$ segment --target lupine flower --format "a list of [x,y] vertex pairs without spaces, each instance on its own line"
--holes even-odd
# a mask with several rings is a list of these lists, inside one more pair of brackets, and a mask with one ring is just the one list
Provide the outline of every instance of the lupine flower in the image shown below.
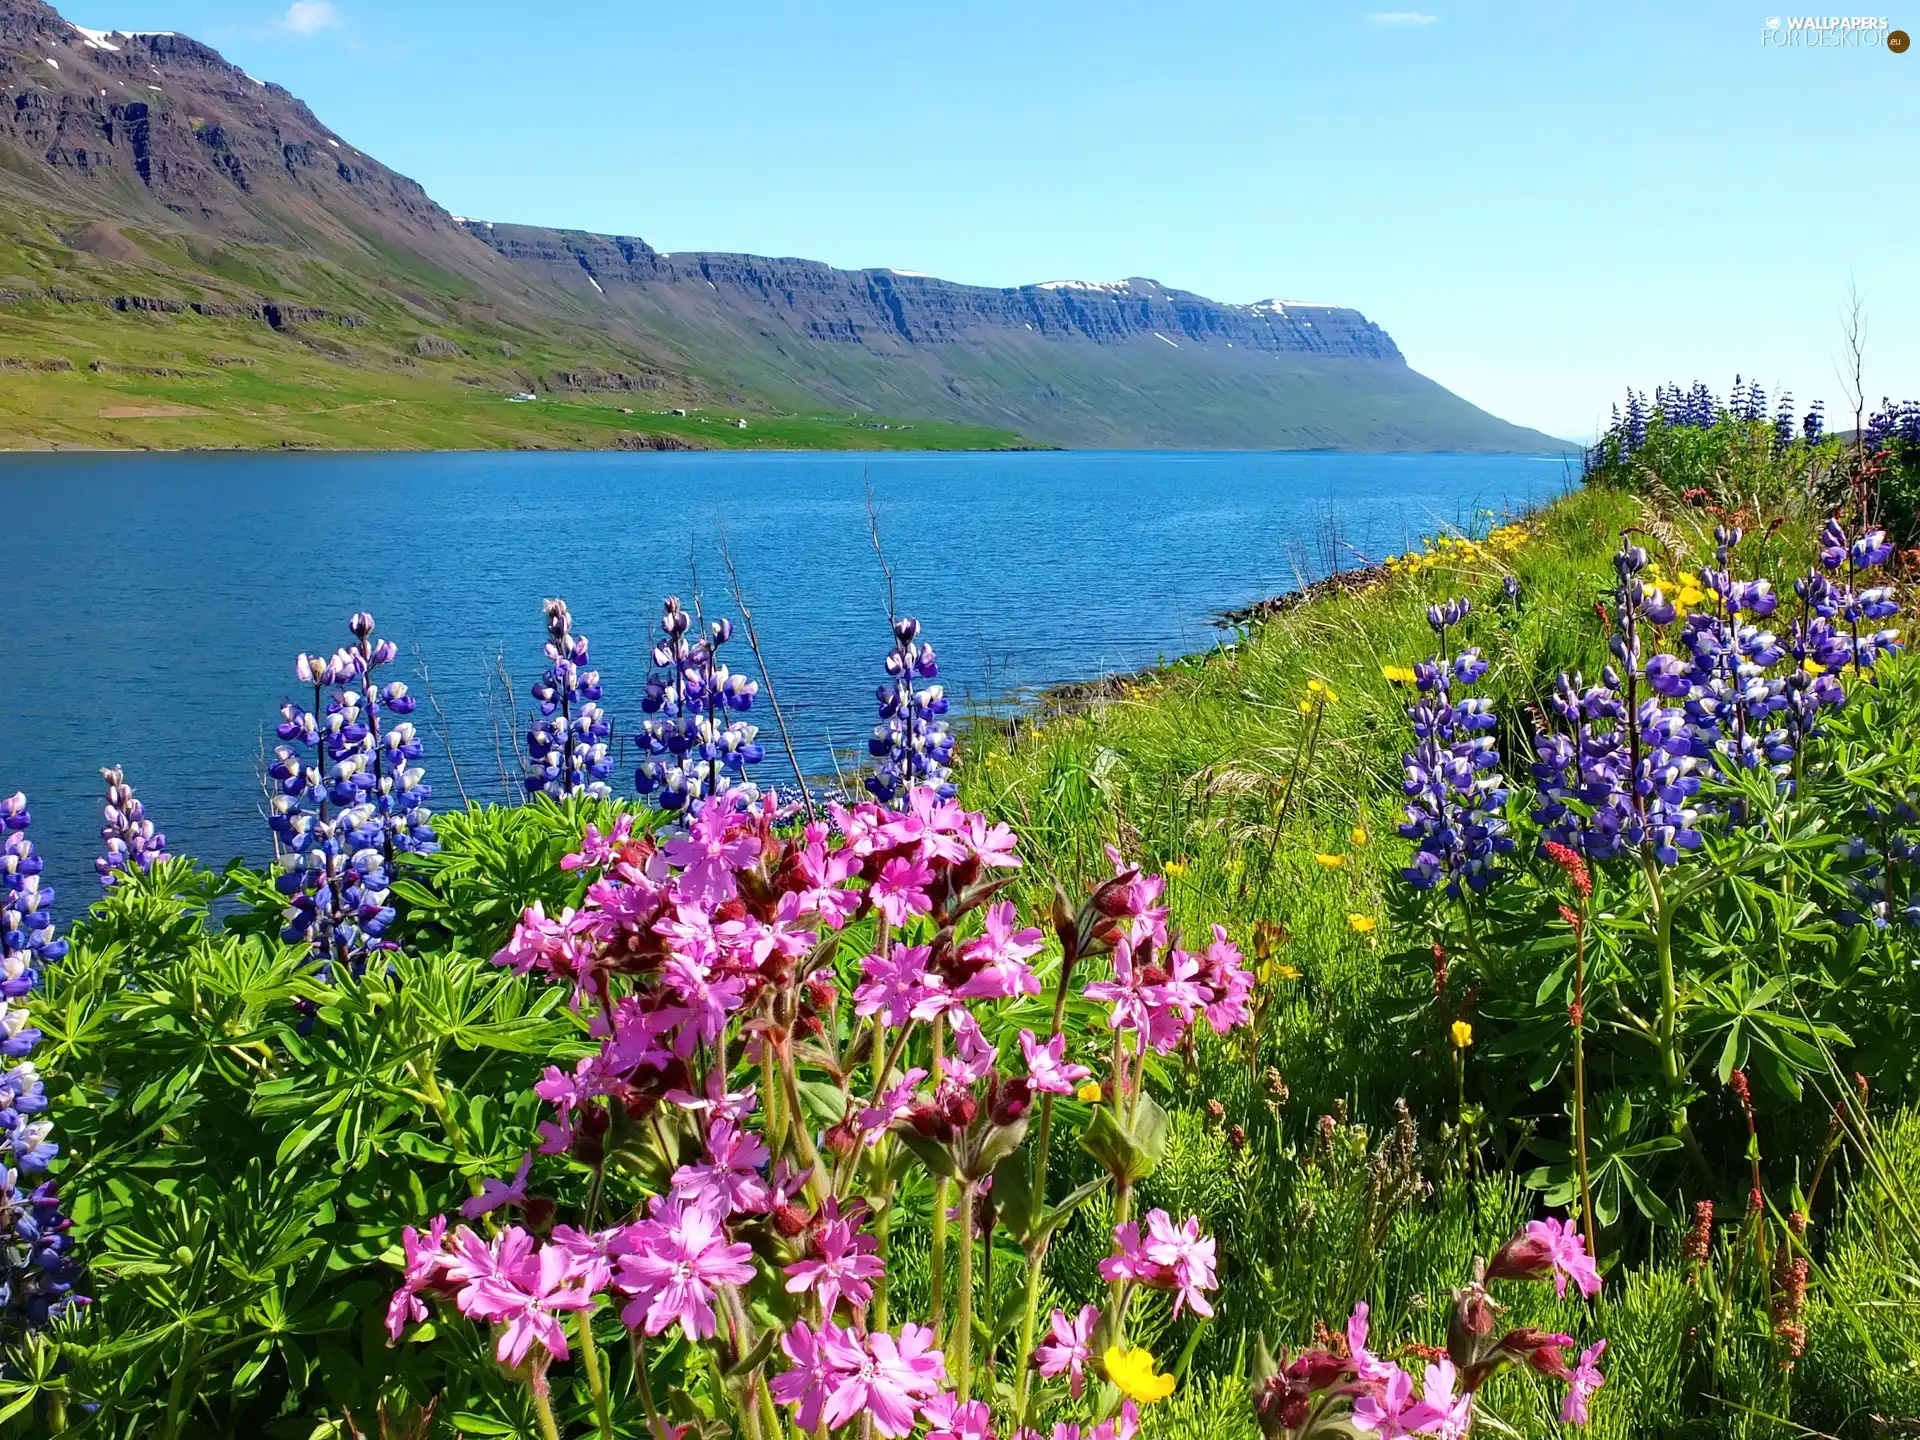
[[603,799],[612,793],[606,782],[613,769],[607,743],[612,723],[599,703],[602,693],[599,673],[589,667],[589,642],[586,636],[573,634],[570,611],[562,599],[548,599],[543,606],[548,635],[545,650],[548,668],[530,690],[538,711],[527,734],[528,761],[523,782],[528,794],[543,793],[558,799],[580,794]]
[[143,806],[119,768],[103,768],[100,773],[107,786],[101,833],[104,853],[94,862],[103,888],[110,889],[123,871],[150,871],[155,863],[166,858],[166,838],[146,817]]
[[431,853],[439,848],[427,803],[432,795],[417,764],[422,748],[408,716],[415,703],[402,682],[377,685],[374,672],[395,660],[398,648],[389,640],[374,640],[374,617],[358,611],[348,620],[353,642],[327,658],[302,654],[295,660],[295,679],[313,689],[311,710],[285,699],[276,733],[280,742],[267,772],[275,790],[268,816],[278,855],[277,889],[286,897],[284,940],[308,943],[316,970],[325,978],[340,964],[359,975],[373,953],[393,947],[384,937],[396,914],[389,895],[394,858],[403,853]]
[[674,596],[664,601],[660,639],[655,645],[642,708],[645,718],[635,740],[644,756],[635,773],[636,788],[642,796],[654,796],[661,810],[676,811],[701,800],[726,795],[743,807],[758,799],[756,789],[745,779],[746,767],[764,758],[756,726],[740,717],[750,711],[759,686],[746,676],[733,673],[717,658],[720,648],[732,638],[732,623],[724,618],[710,622],[703,637],[688,639],[693,622]]
[[0,1055],[17,1062],[0,1075],[0,1336],[16,1340],[22,1332],[39,1329],[71,1305],[89,1302],[72,1291],[79,1270],[71,1258],[70,1221],[60,1215],[56,1189],[50,1182],[23,1191],[21,1176],[43,1172],[59,1152],[50,1121],[39,1119],[47,1104],[38,1072],[27,1058],[41,1038],[25,1003],[38,986],[44,968],[65,958],[69,944],[56,936],[53,915],[55,888],[40,881],[44,863],[27,836],[32,817],[25,796],[17,793],[0,801],[0,936]]
[[1499,747],[1491,732],[1497,723],[1487,700],[1453,698],[1454,689],[1468,689],[1482,678],[1488,666],[1477,648],[1447,656],[1447,630],[1461,623],[1471,608],[1466,599],[1429,607],[1428,619],[1441,645],[1440,653],[1415,667],[1417,699],[1405,710],[1415,732],[1416,748],[1404,754],[1406,817],[1398,832],[1417,846],[1412,863],[1402,871],[1408,883],[1419,889],[1441,888],[1456,898],[1466,889],[1482,893],[1495,877],[1495,857],[1515,848],[1503,813],[1509,790],[1501,773]]
[[853,1307],[865,1306],[872,1294],[870,1281],[884,1274],[885,1264],[877,1254],[877,1241],[837,1214],[837,1208],[811,1232],[806,1257],[783,1268],[788,1278],[785,1288],[791,1294],[815,1293],[823,1319],[831,1320],[839,1301],[844,1298]]
[[1060,1308],[1052,1311],[1049,1337],[1034,1349],[1032,1360],[1042,1378],[1052,1379],[1068,1373],[1071,1398],[1078,1399],[1083,1391],[1085,1366],[1091,1361],[1091,1338],[1100,1318],[1100,1311],[1094,1305],[1083,1306],[1077,1317],[1070,1318]]
[[869,753],[879,763],[865,784],[881,803],[891,805],[918,787],[928,787],[945,800],[958,793],[951,781],[954,741],[944,717],[949,709],[942,685],[921,683],[935,680],[939,673],[933,646],[919,640],[920,626],[916,619],[904,618],[894,622],[895,645],[885,661],[889,682],[877,688],[880,721],[869,740]]
[[1568,1390],[1563,1400],[1561,1418],[1564,1423],[1584,1425],[1589,1421],[1589,1402],[1592,1394],[1604,1384],[1605,1377],[1598,1368],[1598,1361],[1605,1351],[1608,1343],[1604,1338],[1583,1350],[1574,1369]]
[[656,1336],[677,1323],[689,1342],[712,1337],[715,1331],[714,1295],[721,1284],[744,1284],[754,1276],[751,1245],[728,1241],[720,1218],[710,1206],[686,1203],[671,1197],[655,1197],[649,1218],[628,1227],[621,1240],[615,1287],[634,1297],[621,1313],[628,1326]]

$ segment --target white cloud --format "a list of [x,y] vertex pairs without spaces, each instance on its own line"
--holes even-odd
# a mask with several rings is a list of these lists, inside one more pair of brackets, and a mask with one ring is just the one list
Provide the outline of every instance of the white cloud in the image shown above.
[[293,0],[281,22],[282,27],[300,36],[311,36],[323,30],[338,27],[340,19],[338,12],[331,0]]
[[1373,12],[1368,15],[1369,22],[1376,26],[1424,26],[1438,22],[1439,16],[1415,11],[1403,12]]

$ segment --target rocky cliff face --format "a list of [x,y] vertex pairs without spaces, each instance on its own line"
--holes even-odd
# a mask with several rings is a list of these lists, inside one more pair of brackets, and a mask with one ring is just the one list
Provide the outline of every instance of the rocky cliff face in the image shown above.
[[165,215],[233,241],[308,247],[316,242],[361,245],[377,236],[442,259],[474,253],[468,237],[417,183],[390,170],[343,140],[286,90],[247,75],[212,49],[180,34],[86,32],[38,0],[0,0],[0,186],[113,219]]
[[1106,345],[1147,339],[1237,347],[1280,354],[1400,361],[1400,354],[1387,333],[1353,309],[1272,301],[1250,306],[1227,305],[1142,278],[1110,283],[1052,282],[1002,289],[971,286],[891,269],[841,270],[813,261],[706,252],[663,254],[637,238],[465,220],[467,231],[510,259],[574,289],[591,288],[616,301],[627,290],[680,291],[698,301],[774,316],[809,340],[881,349],[968,341],[995,330]]

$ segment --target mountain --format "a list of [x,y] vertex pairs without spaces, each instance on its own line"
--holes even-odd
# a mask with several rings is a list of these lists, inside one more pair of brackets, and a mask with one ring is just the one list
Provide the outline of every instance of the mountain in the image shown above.
[[[319,120],[299,99],[183,35],[83,30],[38,0],[0,0],[0,366],[24,376],[0,385],[0,443],[617,444],[677,433],[705,444],[954,444],[1508,450],[1562,449],[1557,441],[1490,416],[1410,368],[1386,332],[1353,309],[1278,301],[1232,306],[1143,279],[983,288],[899,270],[840,270],[817,262],[719,253],[665,254],[636,239],[458,218]],[[508,391],[540,399],[508,412]]]

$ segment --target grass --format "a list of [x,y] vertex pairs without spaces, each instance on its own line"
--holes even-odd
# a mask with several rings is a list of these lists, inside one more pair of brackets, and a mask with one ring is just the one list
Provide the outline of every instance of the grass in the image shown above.
[[[641,436],[668,436],[705,449],[998,449],[1023,444],[1012,430],[784,405],[709,378],[605,334],[590,322],[527,312],[403,254],[372,276],[322,256],[123,228],[75,232],[50,213],[12,206],[1,218],[0,352],[0,449],[98,448],[139,449],[314,447],[352,449],[616,448]],[[326,318],[276,329],[259,319],[109,308],[98,297],[139,296],[184,304],[257,305],[264,296],[356,319],[353,325]],[[605,380],[571,388],[557,378],[568,372],[629,377],[640,389]],[[524,390],[541,397],[522,405],[506,398]],[[67,304],[48,292],[90,297]]]
[[[1220,921],[1260,960],[1265,1000],[1253,1059],[1219,1055],[1167,1080],[1176,1101],[1174,1145],[1145,1202],[1194,1212],[1244,1266],[1226,1279],[1219,1329],[1251,1322],[1295,1346],[1362,1297],[1373,1302],[1376,1330],[1434,1344],[1470,1263],[1543,1203],[1522,1182],[1531,1162],[1504,1137],[1475,1180],[1450,1163],[1469,1107],[1496,1102],[1473,1087],[1477,1051],[1464,1052],[1468,1086],[1461,1092],[1444,1017],[1429,1002],[1424,939],[1412,929],[1397,822],[1405,696],[1381,670],[1411,664],[1430,649],[1424,607],[1441,596],[1472,595],[1500,712],[1511,726],[1559,669],[1599,671],[1606,635],[1591,605],[1609,591],[1620,532],[1653,525],[1710,553],[1688,516],[1662,517],[1622,489],[1583,489],[1534,516],[1517,547],[1453,545],[1404,574],[1349,594],[1314,598],[1238,636],[1236,644],[1058,702],[1026,720],[976,720],[961,798],[1018,826],[1031,875],[1091,877],[1108,871],[1105,844],[1168,876],[1173,920],[1191,939]],[[1595,1402],[1593,1435],[1758,1436],[1900,1434],[1920,1399],[1912,1241],[1886,1214],[1920,1182],[1920,1126],[1903,1110],[1881,1129],[1887,1157],[1873,1170],[1843,1151],[1846,1198],[1819,1230],[1805,1357],[1784,1371],[1769,1323],[1766,1275],[1740,1260],[1733,1208],[1703,1280],[1681,1260],[1679,1230],[1644,1225],[1608,1242],[1609,1286],[1593,1308],[1542,1299],[1520,1322],[1609,1338],[1609,1383]],[[1235,1382],[1245,1358],[1201,1339],[1180,1402],[1159,1413],[1167,1438],[1223,1440],[1254,1435]],[[1406,1100],[1433,1188],[1400,1195],[1372,1235],[1357,1214],[1370,1152],[1376,1174]],[[1517,1378],[1498,1381],[1494,1404],[1521,1435],[1563,1434],[1556,1415]],[[1099,1251],[1092,1220],[1060,1245],[1068,1275],[1075,1245]],[[1502,606],[1502,580],[1510,572],[1522,586],[1519,607]],[[1788,1153],[1768,1160],[1772,1185],[1794,1166]],[[1317,683],[1338,696],[1313,715]],[[1330,1135],[1332,1164],[1315,1159]]]

